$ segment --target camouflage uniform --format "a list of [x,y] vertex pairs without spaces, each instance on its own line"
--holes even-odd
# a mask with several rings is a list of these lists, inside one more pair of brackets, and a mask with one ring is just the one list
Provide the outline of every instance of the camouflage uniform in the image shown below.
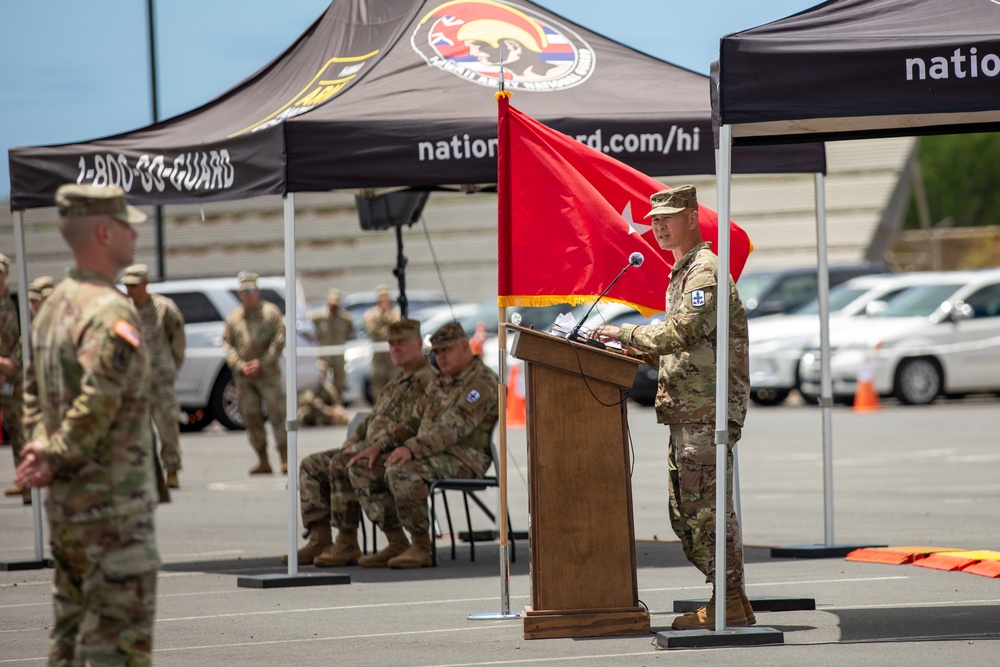
[[[375,343],[383,343],[388,340],[388,325],[401,319],[401,314],[399,308],[384,309],[377,305],[366,311],[363,317],[365,327],[371,341]],[[373,400],[377,400],[379,394],[388,381],[399,371],[392,363],[388,351],[374,351],[372,357],[370,367],[369,383]]]
[[[285,393],[279,365],[279,360],[285,345],[285,328],[281,311],[274,305],[262,299],[256,307],[248,308],[242,305],[234,310],[226,319],[223,340],[226,361],[232,372],[239,397],[239,407],[246,426],[250,443],[254,450],[265,460],[267,440],[262,405],[266,406],[267,418],[271,423],[277,447],[284,462],[286,455],[287,445]],[[261,373],[255,378],[246,377],[241,371],[243,363],[259,358],[261,366]]]
[[[394,425],[403,421],[422,396],[435,374],[427,361],[411,372],[396,376],[387,384],[369,414],[349,436],[341,448],[311,454],[302,461],[300,472],[300,495],[303,524],[308,527],[317,524],[330,523],[341,531],[357,530],[360,519],[360,507],[357,496],[348,478],[346,464],[353,455],[375,443],[391,450],[395,444],[388,435]],[[390,529],[400,527],[397,522]]]
[[[715,406],[717,294],[718,259],[707,243],[701,243],[684,255],[673,268],[667,293],[665,322],[646,326],[622,325],[620,332],[621,343],[640,350],[647,363],[659,367],[658,389],[655,406],[658,422],[670,425],[670,440],[668,458],[671,524],[682,543],[687,558],[705,574],[709,583],[714,582],[716,461],[715,438]],[[729,308],[730,314],[728,400],[729,447],[727,469],[727,547],[726,566],[727,586],[742,586],[743,567],[741,537],[732,502],[732,449],[738,442],[748,406],[749,390],[748,333],[746,311],[730,276],[729,281]]]
[[186,346],[183,316],[173,301],[165,296],[150,293],[148,302],[135,306],[140,318],[141,333],[151,359],[150,390],[152,399],[151,414],[160,442],[160,458],[164,471],[177,473],[182,467],[179,439],[179,406],[175,389],[175,381],[177,373],[184,361]]
[[[385,431],[377,442],[383,449],[373,468],[358,466],[349,469],[350,480],[367,515],[384,530],[400,525],[415,535],[429,535],[428,486],[434,479],[453,478],[482,478],[491,464],[490,438],[498,417],[498,377],[478,358],[473,358],[471,364],[456,377],[438,373],[422,396],[403,419]],[[410,461],[386,469],[385,460],[396,446],[405,446],[414,455]]]
[[333,385],[325,382],[315,389],[308,389],[299,393],[297,403],[297,418],[301,426],[347,425],[350,419],[346,411],[339,403],[333,393]]
[[[15,468],[21,463],[20,450],[24,443],[24,431],[22,427],[23,386],[23,374],[17,371],[12,378],[0,376],[0,410],[7,428],[8,443],[12,446]],[[11,295],[5,288],[0,296],[0,357],[8,358],[18,364],[22,361],[19,315],[17,307]]]
[[32,359],[25,388],[24,426],[30,440],[45,442],[45,457],[54,474],[46,499],[52,554],[56,569],[54,590],[55,622],[49,656],[49,665],[106,664],[150,665],[158,557],[155,541],[153,512],[156,502],[148,392],[149,359],[139,332],[139,318],[131,302],[106,280],[86,270],[72,269],[39,311],[31,330]]
[[[318,346],[343,346],[354,330],[353,318],[343,309],[339,308],[337,313],[333,314],[326,309],[311,316],[315,329],[316,338]],[[323,383],[329,386],[328,372],[332,370],[333,378],[332,386],[324,387],[326,392],[334,395],[334,404],[339,404],[344,391],[346,379],[344,354],[339,354],[322,356],[317,361]],[[335,388],[335,393],[330,390]]]

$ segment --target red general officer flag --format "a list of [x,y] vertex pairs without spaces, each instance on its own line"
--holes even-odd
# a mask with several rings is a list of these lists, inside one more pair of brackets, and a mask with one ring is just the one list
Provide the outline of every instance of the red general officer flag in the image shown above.
[[[537,306],[561,303],[589,303],[595,299],[626,264],[632,252],[641,252],[645,260],[641,267],[632,267],[604,299],[632,306],[647,316],[663,310],[674,254],[659,248],[646,218],[650,195],[667,186],[602,153],[539,122],[509,106],[508,93],[499,93],[498,160],[499,264],[498,305],[503,306]],[[730,222],[730,268],[734,279],[739,277],[753,245],[744,230]],[[716,212],[700,204],[699,219],[703,237],[717,252],[718,218]]]

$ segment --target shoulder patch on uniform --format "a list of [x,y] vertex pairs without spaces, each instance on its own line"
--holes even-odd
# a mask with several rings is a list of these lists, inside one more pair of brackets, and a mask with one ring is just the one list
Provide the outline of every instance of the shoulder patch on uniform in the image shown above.
[[691,292],[691,303],[692,307],[701,307],[705,305],[705,294],[704,290],[696,289]]
[[473,389],[466,396],[466,400],[469,404],[477,402],[481,396],[480,391]]
[[141,337],[139,331],[132,325],[123,319],[118,319],[113,326],[113,330],[115,334],[135,348],[140,347]]

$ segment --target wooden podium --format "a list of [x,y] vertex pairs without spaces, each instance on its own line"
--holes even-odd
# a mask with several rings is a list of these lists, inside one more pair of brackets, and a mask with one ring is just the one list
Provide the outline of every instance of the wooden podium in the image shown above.
[[650,628],[649,612],[639,605],[638,599],[625,390],[631,387],[641,362],[618,353],[606,351],[508,323],[511,334],[510,354],[524,361],[529,497],[530,605],[523,610],[523,636],[527,639],[649,634]]

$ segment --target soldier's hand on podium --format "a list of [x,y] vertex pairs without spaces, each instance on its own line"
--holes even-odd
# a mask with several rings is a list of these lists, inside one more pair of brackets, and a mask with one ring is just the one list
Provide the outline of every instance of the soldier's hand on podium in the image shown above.
[[619,339],[619,327],[610,325],[601,325],[591,330],[590,338],[606,343],[620,340]]

